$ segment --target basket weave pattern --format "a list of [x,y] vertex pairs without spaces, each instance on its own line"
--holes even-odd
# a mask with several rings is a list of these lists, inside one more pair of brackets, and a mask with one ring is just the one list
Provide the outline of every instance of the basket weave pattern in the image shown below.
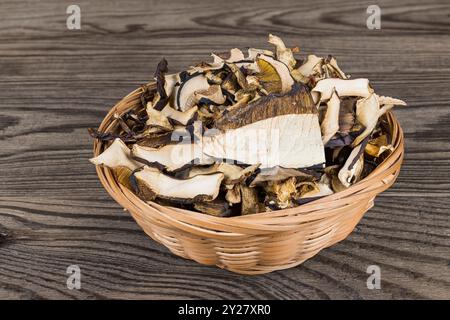
[[[322,249],[328,247],[344,239],[351,233],[366,211],[373,206],[375,196],[390,187],[398,176],[403,158],[404,151],[402,130],[393,114],[389,112],[386,116],[391,128],[392,143],[394,150],[370,175],[346,190],[297,207],[278,211],[226,218],[222,218],[172,207],[162,206],[153,202],[144,202],[131,191],[117,182],[111,170],[100,166],[96,169],[101,182],[109,194],[122,206],[129,211],[138,224],[151,238],[167,247],[176,255],[193,260],[206,265],[215,265],[240,274],[261,274],[295,266],[318,253]],[[98,129],[103,132],[115,132],[119,126],[113,116],[115,112],[122,114],[140,105],[141,87],[122,99],[108,114]],[[94,141],[94,156],[100,154],[105,148],[105,143]],[[154,82],[147,85],[150,90],[155,90]]]

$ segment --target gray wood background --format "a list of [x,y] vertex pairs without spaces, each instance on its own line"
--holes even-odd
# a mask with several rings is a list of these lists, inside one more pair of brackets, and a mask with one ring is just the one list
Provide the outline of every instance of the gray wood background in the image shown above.
[[[445,0],[354,1],[292,0],[239,1],[235,0],[110,1],[0,0],[0,298],[103,298],[284,299],[375,299],[450,298],[450,199],[450,3]],[[156,63],[165,56],[173,73],[207,57],[211,51],[223,51],[233,47],[267,47],[266,38],[269,32],[282,36],[290,46],[299,45],[303,53],[332,54],[337,57],[343,69],[355,77],[369,77],[378,93],[398,97],[407,101],[409,106],[395,111],[403,126],[406,137],[406,156],[400,177],[394,187],[382,194],[348,239],[322,252],[299,267],[262,276],[247,277],[175,257],[163,247],[149,239],[126,213],[104,191],[90,162],[92,142],[85,128],[97,126],[111,106],[130,91],[151,79]],[[66,25],[66,7],[73,2],[81,7],[81,30],[67,30]],[[82,273],[82,289],[70,291],[66,287],[66,268],[73,264],[79,265]],[[380,5],[382,12],[381,30],[368,30],[366,26],[366,8],[372,4]],[[366,286],[368,265],[379,265],[382,277],[381,290],[369,290]]]

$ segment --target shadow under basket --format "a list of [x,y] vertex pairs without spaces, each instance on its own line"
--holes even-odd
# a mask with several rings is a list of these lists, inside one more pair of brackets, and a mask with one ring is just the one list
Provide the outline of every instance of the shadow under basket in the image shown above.
[[[388,112],[385,116],[391,129],[393,152],[365,178],[344,191],[330,195],[297,207],[277,211],[225,218],[217,217],[173,207],[163,206],[153,202],[144,202],[131,191],[118,183],[110,169],[100,166],[96,168],[100,180],[107,192],[123,207],[128,211],[140,226],[151,238],[165,246],[176,255],[193,260],[205,265],[214,265],[241,274],[262,274],[277,270],[294,267],[317,254],[321,250],[343,240],[351,233],[366,211],[373,206],[375,196],[390,187],[398,176],[403,158],[404,150],[402,129],[392,113]],[[114,113],[122,114],[140,105],[141,87],[129,94],[114,106],[102,122],[99,128],[100,132],[115,132],[118,128],[118,122],[113,118]],[[95,140],[94,145],[94,156],[100,154],[105,149],[105,143]],[[155,90],[154,82],[147,85],[149,90]]]

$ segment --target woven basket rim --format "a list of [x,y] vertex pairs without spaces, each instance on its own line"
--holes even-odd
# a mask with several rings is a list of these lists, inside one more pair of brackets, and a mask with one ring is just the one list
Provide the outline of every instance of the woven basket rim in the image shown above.
[[[263,212],[241,216],[225,217],[217,217],[194,211],[168,206],[163,206],[151,201],[146,202],[141,199],[130,190],[118,183],[110,169],[102,166],[96,166],[97,173],[102,184],[109,194],[122,206],[131,212],[140,212],[144,206],[147,211],[141,214],[151,214],[169,224],[176,225],[182,229],[208,230],[207,235],[223,232],[231,234],[230,229],[245,230],[242,234],[247,234],[253,230],[259,230],[254,234],[259,234],[264,231],[270,232],[292,230],[290,225],[321,218],[312,216],[316,209],[329,206],[331,211],[340,207],[340,200],[353,196],[357,202],[359,193],[363,198],[364,192],[369,191],[371,185],[380,180],[386,185],[383,190],[388,188],[395,180],[399,172],[398,168],[401,164],[404,152],[403,141],[403,131],[393,113],[389,111],[385,116],[391,127],[391,143],[394,149],[368,176],[343,191],[335,193],[296,207],[268,212]],[[149,82],[148,84],[133,91],[119,101],[107,114],[99,127],[100,131],[107,132],[114,124],[113,114],[117,112],[121,114],[135,107],[140,102],[139,97],[144,88],[154,90],[155,82]],[[98,155],[106,143],[94,139],[93,147],[94,156]],[[183,218],[188,217],[188,222]]]

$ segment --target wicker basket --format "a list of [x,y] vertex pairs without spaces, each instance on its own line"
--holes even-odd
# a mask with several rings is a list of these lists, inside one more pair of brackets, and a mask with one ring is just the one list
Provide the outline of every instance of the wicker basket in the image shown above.
[[[138,198],[134,193],[118,183],[109,169],[97,165],[97,172],[101,182],[109,194],[122,206],[129,211],[135,220],[152,239],[163,244],[178,256],[194,260],[201,264],[217,266],[241,274],[262,274],[277,270],[293,267],[312,257],[322,249],[330,246],[346,238],[355,227],[365,212],[373,206],[375,196],[390,187],[398,176],[403,158],[404,151],[402,130],[392,113],[388,113],[386,117],[391,128],[393,152],[367,177],[346,190],[297,207],[273,212],[225,218],[216,217],[177,208],[162,206],[154,202],[147,203]],[[103,132],[114,132],[119,127],[113,117],[114,112],[121,114],[140,105],[141,88],[134,91],[121,100],[108,114],[98,129]],[[94,146],[94,155],[101,153],[105,147],[104,143],[95,141]],[[153,82],[146,86],[151,90],[156,89]]]

